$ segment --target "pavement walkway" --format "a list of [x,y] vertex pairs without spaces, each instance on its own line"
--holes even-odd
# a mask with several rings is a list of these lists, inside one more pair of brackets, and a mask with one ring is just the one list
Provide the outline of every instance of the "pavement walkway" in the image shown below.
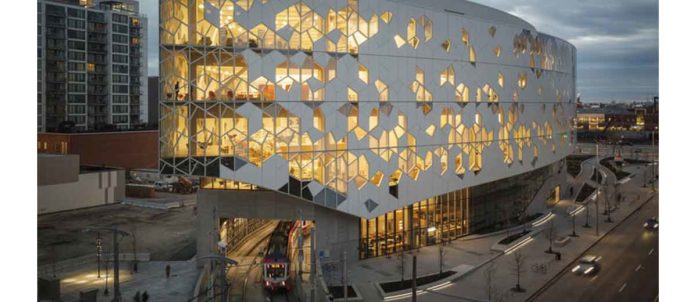
[[[138,262],[138,273],[131,273],[129,261],[122,262],[120,273],[120,285],[123,301],[132,301],[137,291],[143,292],[147,291],[150,297],[149,301],[155,302],[178,301],[189,301],[198,276],[195,259],[187,261],[160,261]],[[56,277],[61,279],[61,296],[64,301],[79,301],[79,293],[99,289],[98,301],[108,302],[114,298],[113,286],[113,269],[110,264],[108,275],[109,296],[104,295],[104,289],[107,281],[105,269],[101,269],[101,277],[97,279],[97,269],[96,265],[76,270],[61,272],[57,272]],[[169,264],[171,268],[170,278],[165,278],[165,268]]]

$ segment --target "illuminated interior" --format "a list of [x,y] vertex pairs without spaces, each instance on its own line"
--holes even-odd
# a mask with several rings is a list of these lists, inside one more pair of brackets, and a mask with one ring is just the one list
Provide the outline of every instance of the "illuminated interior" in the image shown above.
[[[353,190],[387,191],[398,199],[398,185],[404,178],[417,182],[432,175],[446,177],[480,177],[486,161],[501,161],[513,169],[531,150],[535,157],[564,145],[569,127],[561,102],[565,102],[573,92],[566,88],[568,81],[546,82],[559,108],[549,123],[540,102],[546,102],[542,83],[537,83],[543,70],[560,70],[562,53],[542,37],[523,31],[509,34],[507,42],[501,40],[509,31],[487,25],[481,30],[459,24],[446,31],[437,31],[443,25],[433,13],[401,14],[389,6],[379,10],[362,10],[358,0],[349,0],[341,7],[314,8],[303,2],[287,4],[262,19],[250,23],[248,17],[264,9],[267,1],[199,0],[161,0],[160,42],[161,98],[160,103],[161,161],[163,171],[189,174],[198,171],[212,177],[224,166],[234,170],[243,165],[259,170],[272,157],[275,164],[282,163],[283,177],[287,164],[287,175],[305,189],[312,185],[344,195]],[[371,52],[380,48],[404,52],[402,58],[410,58],[401,80]],[[469,78],[484,68],[498,65],[485,77]],[[475,46],[485,49],[478,67]],[[505,74],[513,78],[505,86]],[[408,107],[415,103],[416,115]],[[209,183],[208,187],[217,188],[216,182]],[[532,81],[527,81],[530,66]],[[512,56],[518,61],[505,61]],[[528,85],[531,96],[524,92]]]

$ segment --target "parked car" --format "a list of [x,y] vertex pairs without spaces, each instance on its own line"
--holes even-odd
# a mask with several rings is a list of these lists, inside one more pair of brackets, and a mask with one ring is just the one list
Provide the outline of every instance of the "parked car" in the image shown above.
[[577,275],[581,275],[588,276],[597,274],[600,268],[598,261],[602,258],[600,256],[586,255],[580,259],[578,264],[571,271]]
[[159,180],[161,181],[156,181],[154,185],[156,191],[161,191],[168,192],[172,191],[173,187],[174,186],[170,183],[165,181],[163,181]]
[[657,230],[659,225],[658,221],[656,217],[650,217],[643,225],[643,227],[647,230]]

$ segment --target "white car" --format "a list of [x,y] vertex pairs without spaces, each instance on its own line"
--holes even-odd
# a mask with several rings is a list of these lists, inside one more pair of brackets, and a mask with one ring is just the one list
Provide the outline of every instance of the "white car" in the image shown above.
[[601,257],[592,255],[587,255],[582,257],[579,262],[571,271],[577,275],[583,275],[587,276],[596,274],[600,268],[598,263]]

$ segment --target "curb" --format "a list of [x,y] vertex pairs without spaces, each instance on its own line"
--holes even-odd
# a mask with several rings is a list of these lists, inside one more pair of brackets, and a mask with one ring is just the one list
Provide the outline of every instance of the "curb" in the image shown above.
[[545,291],[552,285],[559,280],[562,275],[574,264],[589,250],[599,243],[605,237],[610,234],[621,224],[626,220],[632,216],[639,210],[641,209],[656,196],[653,192],[652,194],[647,200],[642,203],[620,221],[614,225],[614,227],[604,234],[597,240],[593,242],[590,246],[583,250],[579,255],[579,256],[572,260],[547,282],[540,288],[538,289],[524,301],[528,302],[533,301],[540,295]]

